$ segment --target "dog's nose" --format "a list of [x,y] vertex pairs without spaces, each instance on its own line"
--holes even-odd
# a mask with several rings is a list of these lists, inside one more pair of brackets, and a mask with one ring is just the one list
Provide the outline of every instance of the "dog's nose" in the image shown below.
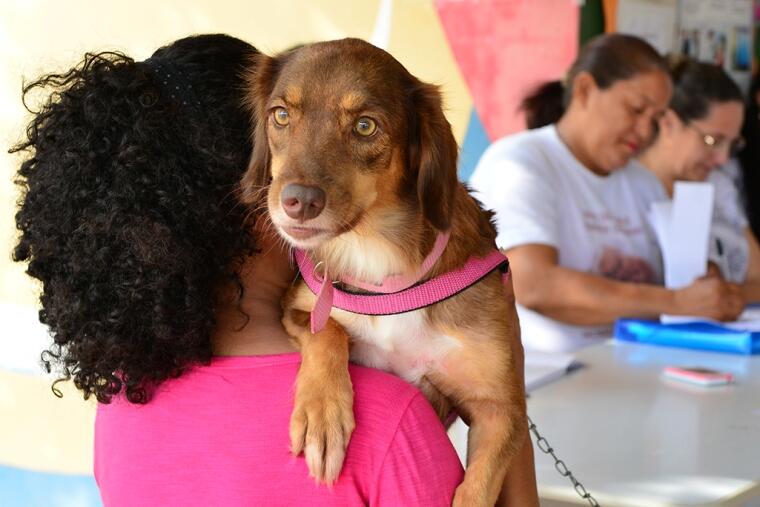
[[281,202],[284,210],[289,217],[303,221],[317,217],[323,211],[325,204],[325,193],[320,187],[308,186],[297,184],[289,184],[282,190],[281,197]]

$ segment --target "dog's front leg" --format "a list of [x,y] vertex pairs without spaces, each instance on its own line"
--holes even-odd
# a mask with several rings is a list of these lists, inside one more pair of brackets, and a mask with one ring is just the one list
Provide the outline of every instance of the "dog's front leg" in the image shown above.
[[514,442],[512,435],[518,434],[521,438],[524,434],[522,421],[516,420],[514,410],[507,405],[494,400],[473,400],[468,403],[466,409],[470,416],[470,426],[468,434],[467,468],[464,481],[457,489],[453,503],[453,507],[490,506],[495,504],[500,492],[510,458],[516,453],[509,447],[522,447],[523,437]]
[[339,476],[348,443],[354,427],[353,392],[348,370],[349,338],[344,329],[331,318],[324,329],[315,334],[311,333],[309,327],[309,313],[294,309],[285,309],[283,323],[288,333],[295,338],[300,346],[302,361],[296,378],[295,401],[290,423],[291,450],[295,456],[304,453],[310,473],[318,482],[333,483]]
[[458,336],[455,330],[449,330],[444,334],[458,338],[462,346],[450,353],[443,361],[440,370],[429,372],[430,380],[451,399],[462,417],[469,426],[468,439],[467,468],[463,481],[456,490],[453,505],[457,507],[492,507],[497,500],[506,474],[512,459],[522,447],[527,433],[527,421],[523,383],[516,375],[518,371],[514,363],[514,356],[504,339],[498,339],[484,331],[471,328]]

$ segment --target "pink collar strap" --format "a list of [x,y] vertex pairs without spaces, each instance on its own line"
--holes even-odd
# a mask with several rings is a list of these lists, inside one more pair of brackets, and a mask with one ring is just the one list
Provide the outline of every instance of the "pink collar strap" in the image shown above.
[[[373,292],[368,294],[353,293],[335,288],[326,271],[323,278],[315,274],[315,265],[306,252],[296,248],[295,256],[301,275],[309,288],[317,297],[311,316],[311,330],[314,334],[323,329],[333,307],[354,313],[366,315],[388,315],[404,313],[426,307],[446,299],[477,283],[494,270],[500,268],[504,280],[509,274],[509,264],[506,256],[496,250],[484,257],[472,257],[460,268],[443,274],[421,283],[417,283],[432,267],[440,256],[448,239],[448,234],[440,234],[432,251],[419,270],[417,280],[412,280],[408,277],[390,277],[381,286],[346,280],[343,282]],[[437,251],[441,242],[443,246]]]

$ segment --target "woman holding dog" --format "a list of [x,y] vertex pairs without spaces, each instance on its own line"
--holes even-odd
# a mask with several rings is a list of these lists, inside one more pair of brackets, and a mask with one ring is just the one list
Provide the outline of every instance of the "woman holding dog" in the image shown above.
[[650,203],[668,198],[653,173],[628,164],[652,139],[654,123],[665,113],[673,90],[665,60],[642,39],[620,34],[605,34],[586,44],[570,69],[563,86],[544,85],[527,101],[528,107],[540,105],[550,111],[545,103],[561,101],[563,114],[552,124],[499,140],[485,152],[470,182],[486,207],[495,210],[499,235],[497,242],[510,258],[523,338],[526,347],[552,351],[570,351],[610,337],[614,320],[623,316],[657,316],[662,313],[704,316],[721,320],[733,320],[743,309],[744,301],[739,287],[716,277],[703,278],[678,291],[662,288],[661,260],[657,243],[646,218]]
[[743,145],[741,130],[744,113],[743,96],[737,85],[720,66],[684,58],[673,58],[669,62],[674,91],[669,108],[658,120],[655,140],[641,155],[637,162],[653,172],[662,183],[668,196],[672,198],[675,181],[709,181],[715,189],[709,256],[726,280],[740,284],[747,300],[760,301],[760,247],[748,224],[736,186],[728,173],[718,169],[729,163],[731,156],[736,154]]
[[[26,140],[14,149],[26,155],[17,176],[24,195],[16,219],[21,235],[13,258],[29,263],[28,273],[42,283],[40,320],[49,327],[55,343],[42,355],[47,366],[99,401],[95,435],[95,473],[105,505],[449,505],[463,474],[460,462],[431,406],[417,389],[395,377],[373,369],[351,366],[356,424],[338,481],[330,489],[309,477],[305,460],[294,458],[288,449],[288,422],[293,403],[292,385],[301,359],[281,325],[280,300],[294,276],[285,251],[234,197],[251,149],[250,119],[242,106],[243,68],[257,50],[240,40],[221,35],[187,37],[162,48],[142,63],[117,53],[89,54],[81,65],[63,74],[46,76],[28,85],[24,93],[45,91],[49,96],[28,127]],[[509,476],[506,499],[513,505],[538,505],[530,441],[526,443]]]

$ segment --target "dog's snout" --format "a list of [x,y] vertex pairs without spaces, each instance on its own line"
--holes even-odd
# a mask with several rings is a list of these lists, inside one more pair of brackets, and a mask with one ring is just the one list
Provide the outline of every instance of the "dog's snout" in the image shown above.
[[301,220],[308,220],[316,217],[321,213],[325,206],[326,197],[324,191],[318,187],[295,184],[289,184],[282,190],[281,197],[281,202],[284,210],[290,218]]

